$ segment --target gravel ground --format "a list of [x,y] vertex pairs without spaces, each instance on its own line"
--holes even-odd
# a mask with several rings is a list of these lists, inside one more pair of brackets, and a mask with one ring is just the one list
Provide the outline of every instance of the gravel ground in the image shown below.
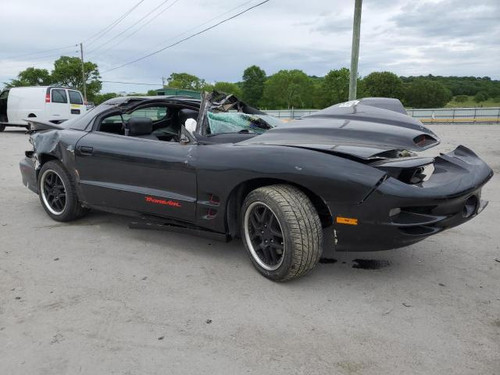
[[[81,221],[69,224],[54,223],[43,211],[36,196],[21,184],[18,162],[29,145],[23,132],[10,129],[0,134],[0,188],[0,374],[15,374],[357,374],[500,374],[500,219],[500,126],[442,126],[431,127],[444,141],[439,150],[451,150],[454,144],[468,145],[487,161],[497,173],[482,193],[491,204],[479,217],[466,224],[404,249],[376,253],[330,254],[338,262],[319,264],[313,273],[303,279],[283,284],[272,283],[253,270],[240,242],[221,243],[181,234],[127,229],[127,218],[94,212]],[[354,259],[375,260],[361,264]]]

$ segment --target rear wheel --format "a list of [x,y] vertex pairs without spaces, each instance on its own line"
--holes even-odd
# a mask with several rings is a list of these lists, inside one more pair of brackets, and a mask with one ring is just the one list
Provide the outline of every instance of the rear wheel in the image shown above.
[[286,185],[273,185],[256,189],[247,196],[242,206],[241,232],[247,252],[253,264],[261,274],[274,281],[285,281],[303,276],[315,267],[321,255],[322,233],[321,222],[315,209],[308,197],[300,190],[292,186]]
[[40,170],[38,184],[40,201],[47,214],[53,219],[57,221],[65,222],[74,220],[84,215],[88,211],[82,207],[78,199],[73,178],[59,161],[53,160],[44,164]]
[[0,132],[3,132],[5,129],[5,125],[1,124],[3,125],[0,125]]

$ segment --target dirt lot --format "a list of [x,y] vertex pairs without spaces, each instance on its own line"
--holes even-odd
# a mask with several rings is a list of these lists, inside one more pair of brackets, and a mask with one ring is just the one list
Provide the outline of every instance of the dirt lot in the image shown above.
[[[180,234],[127,229],[128,218],[94,212],[83,220],[70,224],[55,223],[44,213],[37,196],[22,186],[18,164],[28,146],[27,137],[22,131],[8,130],[0,134],[0,289],[0,374],[13,374],[368,374],[500,374],[500,126],[433,126],[443,140],[442,151],[461,143],[471,147],[491,165],[497,174],[483,191],[483,197],[491,202],[489,207],[473,221],[408,248],[371,254],[330,254],[338,262],[320,264],[312,274],[300,280],[284,284],[271,283],[254,271],[240,243],[220,243]],[[372,263],[377,269],[355,268],[358,258],[380,260]]]

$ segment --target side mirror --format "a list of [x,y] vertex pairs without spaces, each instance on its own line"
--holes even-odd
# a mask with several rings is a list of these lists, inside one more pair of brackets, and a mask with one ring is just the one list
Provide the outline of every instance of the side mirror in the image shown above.
[[193,137],[197,127],[197,121],[191,118],[190,118],[185,121],[185,128]]

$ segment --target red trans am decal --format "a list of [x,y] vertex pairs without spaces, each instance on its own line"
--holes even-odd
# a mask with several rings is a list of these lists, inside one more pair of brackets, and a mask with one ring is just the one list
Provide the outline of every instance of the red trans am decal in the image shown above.
[[145,199],[147,203],[150,203],[164,205],[179,208],[183,206],[178,202],[170,200],[167,200],[154,198],[150,196],[146,196]]

